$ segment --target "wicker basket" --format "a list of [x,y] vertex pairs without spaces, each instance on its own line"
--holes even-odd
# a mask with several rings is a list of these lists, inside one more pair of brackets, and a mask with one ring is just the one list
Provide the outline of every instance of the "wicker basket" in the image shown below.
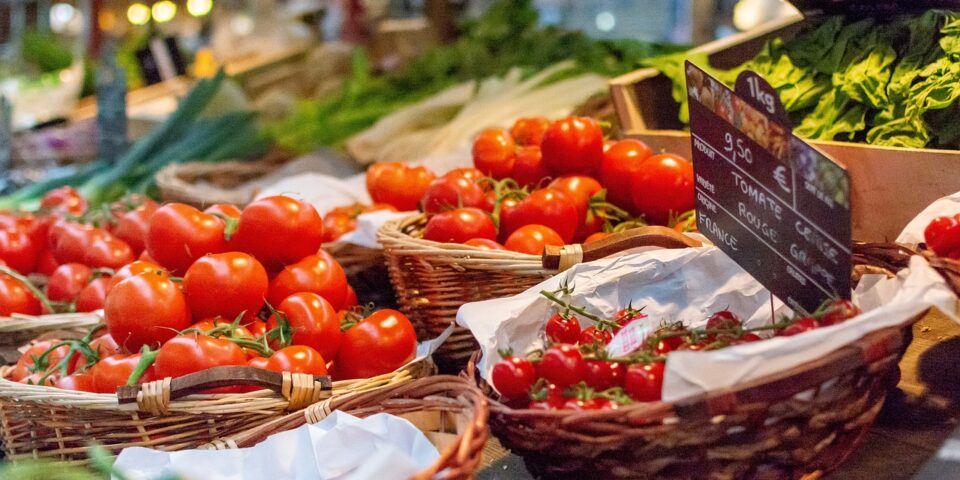
[[421,379],[369,392],[337,397],[312,405],[304,410],[261,425],[224,440],[216,442],[206,447],[220,449],[250,447],[262,441],[272,434],[295,428],[307,423],[317,423],[334,410],[340,410],[361,417],[382,413],[397,415],[407,419],[423,431],[440,452],[440,456],[431,466],[415,475],[413,479],[471,479],[482,463],[488,463],[506,454],[495,441],[487,443],[489,431],[487,423],[489,410],[487,398],[468,381],[458,377],[441,375]]
[[[0,379],[0,426],[4,452],[9,459],[44,458],[75,462],[86,462],[86,447],[89,442],[96,441],[114,453],[131,446],[142,446],[165,450],[195,448],[271,421],[327,397],[334,399],[346,395],[372,391],[430,375],[435,369],[428,359],[387,374],[367,379],[332,382],[315,380],[309,375],[297,374],[293,376],[246,367],[220,367],[173,379],[160,380],[133,387],[121,387],[117,394],[100,394],[63,390],[51,387],[25,384]],[[246,383],[272,388],[283,396],[267,390],[241,394],[209,395],[189,395],[208,388],[237,384],[240,378]]]
[[32,340],[46,333],[60,331],[75,333],[81,336],[90,330],[90,328],[102,322],[101,317],[95,313],[64,313],[35,316],[16,314],[10,317],[0,317],[0,348],[7,347],[19,347]]
[[271,151],[260,160],[254,161],[200,162],[176,163],[168,165],[156,173],[155,178],[163,202],[179,202],[203,208],[216,203],[224,203],[242,206],[252,201],[253,192],[237,190],[238,186],[271,173],[293,157],[289,152]]

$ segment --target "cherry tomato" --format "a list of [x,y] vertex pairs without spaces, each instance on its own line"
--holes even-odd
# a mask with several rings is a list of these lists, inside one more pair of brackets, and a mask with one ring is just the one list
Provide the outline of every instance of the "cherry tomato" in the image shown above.
[[241,209],[234,205],[230,204],[215,204],[208,207],[204,210],[204,213],[215,215],[218,215],[229,218],[239,219],[242,213]]
[[463,178],[475,183],[478,183],[486,177],[485,173],[474,167],[459,167],[461,168],[456,168],[444,174],[444,177],[450,177]]
[[154,259],[173,273],[183,274],[195,260],[209,253],[223,252],[227,243],[224,237],[226,224],[221,218],[202,212],[191,206],[178,203],[172,203],[163,206],[156,210],[151,218],[146,241],[146,252]]
[[292,345],[276,351],[269,359],[265,369],[280,372],[303,373],[319,376],[327,375],[328,373],[324,357],[316,350],[308,346],[302,345]]
[[514,123],[509,132],[518,145],[525,146],[539,146],[551,122],[545,117],[526,117],[517,119]]
[[541,150],[538,145],[520,147],[516,152],[515,161],[512,177],[521,187],[525,186],[533,188],[540,186],[542,181],[551,175],[543,163]]
[[399,311],[384,309],[373,313],[345,332],[343,336],[341,346],[335,360],[336,372],[338,379],[368,378],[394,371],[415,358],[417,344],[415,331],[409,319]]
[[[39,341],[30,346],[22,353],[15,365],[27,368],[29,372],[34,370],[42,372],[49,369],[57,365],[60,361],[64,359],[69,352],[69,346],[63,345],[57,347],[50,350],[54,345],[62,341],[58,339],[47,339],[49,340]],[[38,365],[34,362],[45,354],[47,355],[42,365]]]
[[584,345],[593,345],[591,344],[607,345],[612,340],[613,334],[609,329],[599,329],[595,326],[590,326],[581,331],[579,338],[579,344]]
[[335,210],[327,213],[323,218],[323,243],[335,241],[344,235],[355,230],[357,225],[357,221],[355,217],[351,217],[350,213],[340,210]]
[[587,236],[583,243],[586,244],[594,242],[602,239],[607,237],[611,235],[611,233],[600,231],[602,232],[597,232]]
[[376,202],[389,204],[401,211],[411,211],[417,209],[418,204],[429,186],[436,176],[424,167],[416,167],[397,162],[375,163],[366,172],[366,185],[371,198]]
[[512,176],[516,159],[516,144],[508,131],[498,128],[490,128],[480,133],[473,142],[472,153],[474,166],[486,175],[499,180]]
[[607,407],[610,402],[604,398],[593,398],[585,399],[571,398],[566,400],[562,408],[567,410],[584,411],[599,410]]
[[542,255],[546,246],[563,246],[565,241],[554,231],[547,226],[535,225],[526,225],[514,231],[508,238],[504,244],[504,248],[508,250],[535,255]]
[[[118,387],[125,385],[140,361],[141,354],[128,355],[124,354],[116,354],[103,358],[88,370],[88,374],[92,375],[97,393],[115,393]],[[145,383],[155,378],[154,367],[150,366],[137,383]]]
[[493,367],[491,377],[494,386],[501,395],[507,399],[514,399],[526,397],[530,389],[536,380],[536,372],[532,363],[526,358],[510,356],[506,356]]
[[629,306],[620,310],[615,314],[613,320],[621,326],[621,328],[636,320],[648,317],[640,309],[636,309],[631,306]]
[[568,117],[551,123],[544,134],[541,144],[544,163],[549,171],[557,175],[580,174],[591,174],[599,169],[603,154],[603,133],[601,128],[593,119],[585,117]]
[[756,334],[751,332],[747,332],[738,338],[733,340],[731,343],[733,345],[746,343],[750,343],[763,340],[763,338]]
[[706,329],[735,329],[741,326],[741,322],[737,316],[728,310],[723,310],[715,313],[709,318],[706,324]]
[[43,308],[39,300],[23,283],[16,279],[5,274],[0,274],[0,316],[10,316],[16,313],[31,315],[41,315]]
[[316,254],[307,257],[298,262],[286,267],[270,282],[267,299],[270,304],[275,306],[294,293],[305,292],[312,292],[321,296],[331,304],[335,310],[342,310],[347,296],[347,278],[340,264],[326,252],[320,249]]
[[423,239],[444,243],[463,243],[468,240],[476,238],[483,238],[495,241],[497,235],[496,228],[489,215],[485,212],[477,208],[459,208],[454,210],[443,212],[435,215],[428,221],[423,233]]
[[849,300],[839,299],[830,303],[825,310],[823,314],[819,319],[819,325],[823,326],[827,326],[841,323],[854,317],[860,314],[861,310]]
[[627,367],[624,379],[624,391],[634,400],[640,402],[650,402],[662,400],[662,391],[665,362],[659,361],[648,364],[632,364]]
[[151,218],[155,212],[159,207],[154,201],[147,199],[140,205],[133,209],[120,214],[118,222],[114,230],[115,236],[129,245],[135,255],[142,253],[146,247],[146,240]]
[[83,289],[89,282],[93,274],[91,269],[85,265],[77,263],[66,263],[58,267],[48,279],[46,295],[51,301],[62,302],[73,302],[78,296]]
[[92,312],[103,308],[105,301],[112,279],[108,276],[106,277],[100,277],[93,280],[82,289],[76,299],[75,310],[78,312]]
[[600,179],[607,190],[607,200],[614,204],[631,211],[635,214],[632,195],[635,187],[631,184],[633,176],[639,171],[642,162],[652,155],[652,151],[645,143],[634,139],[626,139],[613,143],[603,154],[600,171]]
[[501,237],[505,239],[522,226],[534,224],[543,225],[550,228],[559,234],[565,244],[571,242],[580,222],[580,218],[576,200],[571,198],[566,193],[550,188],[544,188],[536,191],[509,208],[501,208]]
[[175,336],[177,332],[186,328],[191,324],[190,312],[183,294],[178,286],[163,274],[141,274],[119,282],[111,288],[106,298],[104,309],[104,322],[113,338],[130,351],[137,351],[144,345],[159,345]]
[[[189,334],[175,337],[164,343],[158,352],[154,365],[155,375],[159,378],[175,378],[219,366],[240,365],[247,365],[247,356],[239,346],[229,340],[196,334]],[[227,393],[236,392],[241,390],[237,387],[225,387],[209,390],[205,393]]]
[[622,363],[606,361],[607,360],[587,360],[585,364],[585,376],[584,380],[588,386],[598,391],[602,391],[611,388],[623,386],[626,369]]
[[575,317],[562,315],[558,313],[550,317],[546,323],[545,330],[547,337],[551,342],[563,344],[573,344],[577,343],[580,337],[581,328],[579,323]]
[[76,373],[60,378],[59,380],[55,381],[53,386],[60,389],[96,393],[97,391],[93,375],[86,373]]
[[464,242],[464,245],[467,245],[487,250],[505,250],[504,246],[500,244],[494,240],[483,238],[474,238]]
[[39,256],[37,261],[36,272],[48,276],[52,274],[60,264],[56,260],[50,250],[46,247]]
[[538,367],[538,374],[551,383],[561,388],[572,385],[584,380],[586,372],[586,363],[576,346],[565,344],[559,344],[550,347],[545,351]]
[[[90,341],[88,345],[91,350],[97,353],[97,358],[100,359],[122,353],[121,349],[111,335],[107,333]],[[91,361],[83,352],[76,353],[70,368],[70,372],[76,372],[82,370]]]
[[109,286],[111,289],[117,284],[126,279],[135,276],[143,274],[152,274],[166,278],[169,278],[169,273],[156,263],[142,260],[136,260],[120,268],[111,278]]
[[257,338],[263,337],[266,333],[266,322],[259,320],[255,320],[244,327],[250,331],[251,335]]
[[0,230],[0,260],[4,261],[6,265],[20,273],[25,274],[31,273],[35,270],[41,251],[42,246],[36,245],[27,231],[19,228],[6,228]]
[[269,271],[276,271],[287,265],[297,262],[306,257],[315,254],[322,244],[323,236],[323,222],[313,205],[285,196],[273,196],[255,200],[243,209],[234,241],[241,251],[253,255]]
[[269,280],[265,269],[253,256],[237,251],[217,254],[209,254],[199,259],[187,270],[182,283],[183,291],[194,318],[219,317],[230,320],[243,313],[246,322],[254,319],[262,307],[268,291]]
[[428,216],[464,207],[482,208],[486,203],[485,191],[474,182],[461,176],[444,176],[433,181],[429,186],[423,196],[422,203],[424,211]]
[[[265,370],[269,370],[270,362],[269,357],[254,356],[248,359],[247,365],[251,367],[257,368]],[[250,391],[255,391],[260,389],[252,386],[246,389]]]
[[[679,335],[675,335],[673,336],[665,336],[656,340],[656,342],[652,345],[654,353],[658,355],[665,355],[673,351],[680,349],[684,344],[684,337]],[[661,336],[665,334],[673,334],[686,332],[686,329],[680,326],[671,327],[663,328],[657,331],[654,336]]]
[[794,336],[818,328],[819,324],[815,318],[811,317],[805,317],[795,321],[788,326],[776,332],[776,336]]
[[42,197],[40,207],[76,216],[83,214],[86,210],[88,205],[87,201],[74,189],[68,186],[64,186],[55,189],[48,192]]
[[952,217],[946,216],[936,217],[928,224],[924,231],[924,236],[925,242],[929,248],[933,249],[936,254],[942,257],[950,257],[955,256],[956,252],[960,251],[960,215]]
[[580,175],[571,175],[557,178],[550,183],[548,187],[566,193],[569,197],[575,201],[581,219],[585,217],[589,206],[590,200],[604,188],[598,181],[591,177]]
[[[340,320],[336,309],[322,297],[314,293],[308,292],[300,292],[289,296],[278,305],[277,310],[283,314],[291,328],[291,338],[287,340],[292,344],[309,346],[317,350],[325,358],[335,358],[336,354],[340,347],[341,341]],[[275,329],[280,323],[276,315],[272,315],[267,322],[267,331]],[[278,342],[272,341],[275,349]]]
[[538,391],[532,392],[530,396],[531,401],[527,408],[535,410],[554,410],[562,408],[566,401],[562,394],[563,388],[553,384],[549,384]]
[[642,162],[639,169],[632,177],[633,205],[636,211],[644,215],[648,222],[666,225],[672,215],[678,215],[694,208],[694,174],[692,164],[685,158],[671,154],[659,154],[648,158]]

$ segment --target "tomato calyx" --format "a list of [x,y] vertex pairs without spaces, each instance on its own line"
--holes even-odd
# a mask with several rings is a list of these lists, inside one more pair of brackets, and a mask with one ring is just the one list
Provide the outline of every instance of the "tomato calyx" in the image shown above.
[[372,303],[362,306],[358,305],[346,310],[342,312],[342,316],[340,326],[340,331],[345,332],[349,330],[359,323],[365,318],[373,314],[376,308]]
[[234,217],[215,212],[210,215],[212,215],[223,220],[225,224],[224,228],[223,237],[225,241],[230,241],[238,229],[240,220],[238,217]]

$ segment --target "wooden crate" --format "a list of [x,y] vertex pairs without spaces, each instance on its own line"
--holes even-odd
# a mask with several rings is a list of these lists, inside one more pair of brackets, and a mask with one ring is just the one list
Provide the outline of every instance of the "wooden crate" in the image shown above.
[[[854,239],[869,241],[893,241],[909,221],[934,200],[960,190],[960,151],[884,147],[858,143],[827,141],[809,142],[848,167],[851,178],[852,230]],[[641,69],[611,80],[610,89],[624,137],[641,139],[657,151],[662,149],[691,157],[690,135],[676,117],[680,106],[672,99],[671,81],[654,69]],[[717,68],[733,68],[754,57],[768,40],[779,37],[787,39],[796,34],[807,20],[798,15],[767,23],[753,30],[697,47],[694,52],[706,53],[710,64]]]

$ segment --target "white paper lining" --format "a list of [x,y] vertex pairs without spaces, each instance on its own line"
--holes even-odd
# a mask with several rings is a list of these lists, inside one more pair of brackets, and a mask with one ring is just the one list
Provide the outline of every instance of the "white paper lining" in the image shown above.
[[926,208],[907,224],[895,242],[913,247],[924,241],[924,231],[927,225],[935,218],[941,216],[953,216],[960,213],[960,192],[938,199]]

